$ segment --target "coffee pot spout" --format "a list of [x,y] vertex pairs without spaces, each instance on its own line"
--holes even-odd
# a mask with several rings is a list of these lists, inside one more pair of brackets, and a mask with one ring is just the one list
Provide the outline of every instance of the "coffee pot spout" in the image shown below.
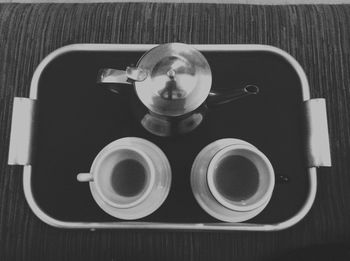
[[245,87],[238,89],[231,89],[219,90],[211,91],[207,99],[208,106],[212,106],[224,104],[244,97],[252,95],[255,95],[259,93],[259,89],[258,86],[254,85],[246,85]]
[[102,83],[113,92],[118,93],[122,91],[122,90],[126,88],[124,87],[119,84],[126,85],[132,85],[134,81],[135,82],[141,82],[145,80],[148,76],[148,75],[147,71],[139,68],[133,67],[127,67],[126,70],[120,70],[108,68],[101,69],[98,74],[97,81],[98,85]]

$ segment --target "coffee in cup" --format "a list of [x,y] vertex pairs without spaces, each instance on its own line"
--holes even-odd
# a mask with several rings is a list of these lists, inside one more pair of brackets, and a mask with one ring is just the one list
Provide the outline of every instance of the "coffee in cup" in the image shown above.
[[163,152],[154,144],[146,140],[132,137],[128,137],[115,141],[108,145],[98,154],[93,163],[89,173],[81,173],[76,176],[79,182],[89,181],[92,194],[95,200],[103,210],[116,217],[123,219],[135,219],[143,217],[155,211],[164,201],[170,189],[171,177],[171,172],[169,163]]
[[246,220],[261,212],[271,198],[274,186],[274,172],[271,164],[267,157],[254,146],[246,142],[235,139],[223,139],[210,144],[199,153],[193,165],[191,173],[191,184],[194,195],[198,202],[204,210],[214,217],[224,221],[233,222],[238,222]]

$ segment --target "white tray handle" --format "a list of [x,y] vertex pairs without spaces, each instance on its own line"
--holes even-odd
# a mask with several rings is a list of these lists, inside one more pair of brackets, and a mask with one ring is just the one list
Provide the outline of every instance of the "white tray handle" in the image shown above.
[[326,106],[325,99],[321,98],[311,99],[304,102],[304,106],[306,119],[306,143],[307,163],[308,167],[330,167],[331,165],[330,143],[329,140],[328,127]]
[[32,161],[33,153],[32,154],[33,148],[34,128],[36,109],[36,100],[31,99],[27,98],[15,97],[13,104],[12,121],[10,137],[10,141],[8,163],[10,165],[31,165]]

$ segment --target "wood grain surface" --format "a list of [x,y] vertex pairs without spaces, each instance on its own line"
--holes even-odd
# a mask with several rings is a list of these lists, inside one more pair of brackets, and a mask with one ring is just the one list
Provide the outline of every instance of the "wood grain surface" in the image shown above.
[[[277,259],[289,251],[317,245],[324,245],[318,258],[334,258],[337,254],[349,260],[350,220],[350,73],[350,5],[268,6],[199,4],[145,4],[129,3],[107,4],[0,4],[0,11],[0,260],[266,260]],[[276,46],[287,51],[297,59],[305,70],[310,82],[312,97],[325,97],[327,101],[333,168],[319,169],[317,198],[309,214],[297,225],[284,231],[270,233],[244,232],[201,232],[128,230],[104,231],[63,230],[51,227],[43,223],[33,214],[25,200],[22,187],[22,168],[7,165],[10,124],[13,96],[28,97],[31,78],[36,67],[45,56],[57,48],[72,43],[162,43],[174,41],[207,44],[267,44]],[[342,248],[330,247],[341,242]],[[295,260],[302,260],[299,255]],[[307,252],[314,257],[313,252]]]

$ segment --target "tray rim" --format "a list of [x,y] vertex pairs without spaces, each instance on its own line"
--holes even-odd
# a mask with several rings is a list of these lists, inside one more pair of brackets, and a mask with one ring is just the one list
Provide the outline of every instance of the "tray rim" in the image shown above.
[[[148,222],[123,221],[113,222],[71,222],[59,220],[49,215],[38,206],[32,193],[31,182],[32,168],[30,164],[23,164],[23,186],[25,197],[30,207],[36,216],[45,223],[54,227],[70,229],[89,229],[93,231],[97,229],[156,229],[179,230],[200,230],[253,231],[276,231],[288,228],[296,224],[305,217],[310,210],[315,199],[317,187],[316,167],[311,167],[307,168],[309,183],[309,189],[308,194],[303,205],[298,212],[286,220],[277,223],[269,224],[241,223],[227,223],[223,222],[213,223],[182,223]],[[52,52],[43,59],[34,72],[31,83],[29,98],[33,100],[37,99],[40,76],[48,64],[59,56],[70,52],[79,51],[89,52],[100,51],[112,52],[115,51],[146,51],[158,45],[159,44],[88,44],[82,43],[64,46]],[[310,100],[309,84],[305,73],[300,64],[289,54],[283,50],[273,46],[267,45],[245,44],[213,44],[209,45],[201,44],[195,44],[190,46],[192,46],[200,51],[230,52],[234,51],[239,52],[245,52],[249,51],[254,52],[258,51],[269,52],[280,56],[286,60],[295,70],[300,80],[302,92],[302,99],[304,102]]]

